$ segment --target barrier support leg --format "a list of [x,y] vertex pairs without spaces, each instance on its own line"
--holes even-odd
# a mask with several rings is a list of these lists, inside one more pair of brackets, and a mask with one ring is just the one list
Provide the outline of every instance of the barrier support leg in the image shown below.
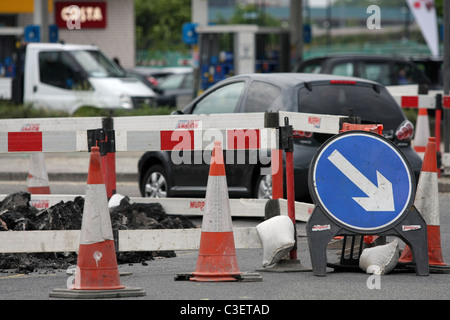
[[294,247],[290,252],[290,259],[294,260],[297,259],[297,234],[296,230],[295,209],[295,198],[294,181],[293,158],[293,152],[289,151],[286,154],[286,166],[287,202],[288,216],[292,221],[294,225],[296,243]]
[[441,129],[442,107],[442,96],[441,94],[437,94],[436,99],[435,121],[435,132],[436,146],[436,150],[439,161],[437,171],[438,169],[438,177],[441,177],[441,164],[440,160],[441,154],[440,146],[441,142]]
[[272,199],[282,199],[284,190],[283,189],[283,157],[282,150],[276,149],[272,149],[271,154],[271,158],[272,166],[271,164],[272,174]]
[[[278,199],[282,199],[284,195],[283,184],[283,150],[279,147],[271,150],[271,163],[272,185],[272,199],[276,200]],[[279,128],[279,112],[265,112],[264,125],[265,128]]]
[[[280,151],[285,149],[286,159],[286,183],[288,207],[288,215],[294,226],[294,235],[295,243],[293,248],[289,253],[289,259],[282,259],[272,267],[260,270],[260,271],[275,272],[296,272],[311,271],[311,269],[307,268],[302,265],[297,257],[297,235],[295,215],[295,196],[294,181],[293,158],[293,127],[289,125],[287,116],[285,119],[285,126],[279,128],[280,144]],[[282,169],[277,171],[283,172],[282,168],[282,164],[278,167]]]
[[102,164],[102,168],[106,191],[108,199],[112,197],[112,195],[116,193],[116,179],[115,156],[115,133],[113,129],[109,129],[113,127],[113,119],[111,117],[102,119],[103,128],[97,129],[93,129],[87,130],[89,152],[91,152],[91,148],[94,146],[98,146],[100,149],[100,155]]
[[115,136],[113,118],[111,116],[102,119],[102,126],[105,132],[105,141],[103,142],[104,150],[102,158],[102,163],[104,169],[105,185],[108,199],[112,197],[116,192],[116,178],[115,155]]

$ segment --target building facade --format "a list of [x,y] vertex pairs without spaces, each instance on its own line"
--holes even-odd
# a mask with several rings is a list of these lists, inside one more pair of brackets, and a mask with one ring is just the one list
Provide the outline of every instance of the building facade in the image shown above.
[[[48,25],[57,25],[58,42],[81,44],[96,44],[109,58],[117,58],[124,68],[132,68],[135,64],[135,23],[134,0],[48,0],[47,6],[48,10],[47,21]],[[34,5],[39,1],[31,0],[22,0],[15,3],[3,0],[0,4],[0,63],[4,63],[5,58],[8,62],[17,41],[25,42],[25,30],[27,26],[37,24]]]

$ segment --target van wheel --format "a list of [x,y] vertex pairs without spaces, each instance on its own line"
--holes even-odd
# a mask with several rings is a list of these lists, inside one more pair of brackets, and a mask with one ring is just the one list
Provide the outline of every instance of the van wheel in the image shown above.
[[168,182],[167,175],[164,169],[161,165],[155,165],[151,167],[146,173],[143,181],[141,193],[144,197],[157,198],[165,198],[169,196],[169,187]]
[[254,197],[258,199],[272,199],[272,177],[269,173],[269,175],[260,175],[257,179],[255,186],[255,192]]

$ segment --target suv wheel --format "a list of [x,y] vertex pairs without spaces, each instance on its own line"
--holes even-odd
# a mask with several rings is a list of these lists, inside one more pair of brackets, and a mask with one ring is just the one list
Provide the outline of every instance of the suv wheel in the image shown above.
[[154,165],[147,171],[144,177],[144,181],[141,193],[144,197],[157,198],[164,198],[168,197],[169,189],[168,184],[167,175],[164,169],[161,165]]
[[272,197],[272,177],[269,173],[269,175],[260,175],[257,180],[255,187],[255,198],[260,199],[271,199]]

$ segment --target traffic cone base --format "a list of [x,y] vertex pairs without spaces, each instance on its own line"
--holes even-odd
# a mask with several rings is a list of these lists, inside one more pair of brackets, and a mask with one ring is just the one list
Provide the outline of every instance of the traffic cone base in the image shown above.
[[113,240],[107,240],[105,241],[88,245],[80,245],[79,249],[75,282],[73,289],[78,290],[82,289],[87,290],[98,290],[121,289],[126,288],[120,283],[120,279]]
[[[441,247],[440,226],[427,226],[428,251],[429,265],[432,266],[448,266],[443,261],[443,259]],[[410,248],[406,245],[398,261],[399,263],[403,263],[407,264],[409,263],[413,263],[413,256]]]
[[429,225],[428,227],[427,225],[428,238],[428,242],[429,264],[431,265],[442,266],[446,266],[446,265],[443,261],[442,251],[441,249],[441,245],[440,226],[438,225]]
[[236,276],[240,274],[234,246],[234,236],[232,231],[230,232],[202,232],[200,243],[201,253],[199,253],[196,270],[193,274],[195,276],[189,280],[194,281],[237,281]]

